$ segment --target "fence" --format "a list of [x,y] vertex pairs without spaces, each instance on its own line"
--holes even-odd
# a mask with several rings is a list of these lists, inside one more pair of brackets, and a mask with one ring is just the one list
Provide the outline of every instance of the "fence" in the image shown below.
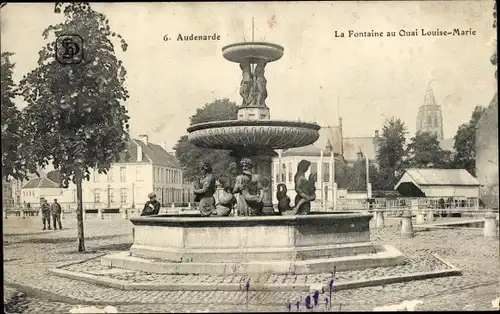
[[439,208],[442,209],[457,209],[461,208],[474,209],[479,209],[479,199],[475,198],[464,198],[457,198],[444,200],[440,198],[398,198],[394,199],[378,198],[374,198],[370,200],[354,199],[341,199],[337,200],[337,205],[335,210],[364,210],[388,208],[393,209],[400,209],[409,208],[412,204],[416,204],[419,209]]

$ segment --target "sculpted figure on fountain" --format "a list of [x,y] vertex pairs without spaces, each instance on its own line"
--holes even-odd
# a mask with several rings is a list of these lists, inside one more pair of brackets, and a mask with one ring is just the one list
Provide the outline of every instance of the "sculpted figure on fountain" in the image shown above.
[[265,194],[264,187],[262,183],[262,178],[257,174],[253,174],[253,162],[248,158],[242,158],[240,162],[241,172],[236,178],[235,186],[232,193],[236,194],[237,204],[237,210],[240,216],[255,216],[262,215],[263,201]]
[[222,185],[223,189],[219,195],[218,202],[216,205],[216,212],[217,216],[228,216],[230,215],[233,208],[236,203],[236,198],[232,193],[232,188],[230,184],[223,179],[219,177],[219,183]]
[[212,167],[206,162],[200,162],[200,176],[195,184],[193,193],[195,194],[195,202],[199,202],[198,208],[202,216],[209,216],[215,213],[216,208],[214,195],[216,191],[216,181],[215,177],[212,173]]
[[253,86],[253,76],[251,70],[251,65],[249,61],[247,61],[243,63],[240,63],[240,67],[242,71],[242,80],[240,84],[240,96],[241,96],[243,100],[242,107],[244,107],[250,105],[253,101],[253,96],[252,92]]
[[290,205],[290,198],[287,194],[287,190],[286,185],[282,183],[278,184],[276,196],[278,200],[278,210],[284,215],[306,215],[310,213],[311,209],[311,202],[316,199],[316,188],[315,184],[317,180],[317,175],[314,173],[310,174],[308,179],[306,178],[306,174],[311,164],[308,160],[301,160],[297,167],[297,172],[294,177],[295,189],[296,193],[295,200],[295,204],[292,208]]
[[255,84],[257,96],[256,102],[256,106],[262,107],[266,107],[265,101],[268,95],[267,94],[267,80],[265,77],[265,67],[267,63],[265,62],[260,62],[256,65],[255,70]]

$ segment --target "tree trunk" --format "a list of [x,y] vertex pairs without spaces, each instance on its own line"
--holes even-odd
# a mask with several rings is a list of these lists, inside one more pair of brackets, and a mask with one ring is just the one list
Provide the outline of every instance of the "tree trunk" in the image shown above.
[[85,252],[84,237],[83,211],[82,186],[82,176],[78,174],[76,180],[77,203],[77,223],[78,245],[78,252]]

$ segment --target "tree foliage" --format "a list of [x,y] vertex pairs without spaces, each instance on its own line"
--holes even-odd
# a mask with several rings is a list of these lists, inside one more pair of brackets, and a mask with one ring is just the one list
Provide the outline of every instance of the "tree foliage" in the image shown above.
[[468,123],[460,125],[456,134],[454,137],[454,147],[455,153],[453,156],[452,167],[455,168],[468,170],[471,174],[475,175],[476,146],[476,128],[480,118],[486,110],[483,106],[476,106]]
[[395,173],[402,165],[402,161],[405,154],[405,136],[407,129],[403,121],[398,118],[392,117],[386,120],[382,129],[381,135],[379,138],[378,148],[376,158],[380,170],[376,174],[377,189],[388,190],[392,190],[395,183]]
[[[217,178],[222,177],[232,182],[236,175],[236,166],[233,158],[229,155],[229,151],[223,150],[211,149],[199,147],[189,142],[186,134],[180,138],[174,148],[176,156],[183,168],[184,172],[184,178],[188,181],[194,181],[199,175],[199,166],[200,162],[205,161],[211,164],[214,174]],[[237,119],[237,108],[236,104],[228,99],[223,99],[213,101],[215,102],[205,104],[202,108],[198,108],[195,114],[190,117],[190,125],[201,123],[215,121],[232,120]]]
[[450,153],[443,151],[438,140],[436,135],[428,132],[418,132],[411,140],[406,149],[404,164],[406,168],[446,168],[448,165]]
[[[117,59],[112,38],[116,38],[121,45],[122,50],[126,51],[127,45],[121,36],[111,31],[108,20],[104,15],[93,10],[88,3],[73,3],[67,4],[55,3],[55,14],[64,14],[65,22],[49,26],[42,34],[48,42],[39,53],[38,67],[26,75],[20,83],[20,90],[28,105],[24,110],[27,130],[31,136],[29,142],[31,153],[36,163],[42,167],[47,166],[51,160],[55,169],[61,172],[64,187],[68,186],[70,180],[77,184],[77,194],[79,211],[81,211],[81,179],[90,177],[90,168],[96,168],[99,173],[106,173],[112,163],[119,159],[119,154],[125,150],[128,139],[128,118],[127,111],[122,103],[129,98],[128,92],[124,85],[126,73],[121,61]],[[65,34],[79,35],[84,41],[84,58],[80,64],[61,65],[55,58],[55,38]],[[79,250],[83,250],[83,223],[81,223],[81,235]],[[80,212],[78,216],[80,230]]]
[[1,55],[1,135],[2,155],[2,175],[4,179],[27,179],[26,174],[31,171],[36,174],[36,169],[29,162],[29,155],[26,150],[25,142],[25,135],[21,113],[17,108],[13,100],[16,95],[16,86],[12,77],[15,64],[11,62],[10,58],[14,53],[4,52]]

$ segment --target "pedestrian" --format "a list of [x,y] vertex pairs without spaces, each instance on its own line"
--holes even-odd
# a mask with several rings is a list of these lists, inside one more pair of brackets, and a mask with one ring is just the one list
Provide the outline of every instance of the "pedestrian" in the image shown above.
[[57,227],[56,222],[58,225],[60,230],[62,229],[61,218],[61,213],[62,211],[61,206],[57,201],[57,199],[54,199],[54,203],[51,206],[51,211],[54,228],[54,230],[57,230]]
[[47,230],[45,229],[51,230],[51,221],[50,217],[51,213],[51,207],[48,203],[46,199],[43,199],[41,206],[43,227],[43,230]]
[[160,204],[156,199],[156,194],[153,192],[148,194],[149,201],[145,202],[144,208],[141,214],[141,216],[146,216],[157,215],[159,212],[160,208]]

